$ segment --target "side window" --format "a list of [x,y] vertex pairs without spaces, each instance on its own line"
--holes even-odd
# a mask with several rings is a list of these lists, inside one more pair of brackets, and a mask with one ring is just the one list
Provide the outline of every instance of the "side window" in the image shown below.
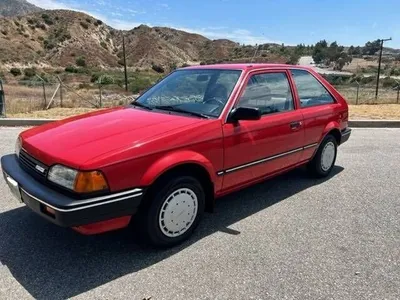
[[238,106],[251,107],[256,107],[260,109],[263,114],[267,114],[279,112],[289,111],[294,109],[292,95],[286,74],[282,72],[283,73],[273,73],[257,74],[250,77],[244,92],[239,101]]
[[307,107],[326,104],[330,104],[335,103],[334,99],[329,93],[323,85],[312,75],[308,72],[304,70],[291,70],[292,75],[297,88],[298,93],[300,99],[301,107]]

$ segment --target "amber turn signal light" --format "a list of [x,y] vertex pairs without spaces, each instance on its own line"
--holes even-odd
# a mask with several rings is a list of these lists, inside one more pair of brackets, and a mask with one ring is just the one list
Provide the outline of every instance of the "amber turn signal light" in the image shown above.
[[104,190],[108,188],[108,185],[102,173],[98,171],[92,171],[90,172],[78,172],[78,173],[76,177],[74,187],[74,191],[78,193],[86,193]]

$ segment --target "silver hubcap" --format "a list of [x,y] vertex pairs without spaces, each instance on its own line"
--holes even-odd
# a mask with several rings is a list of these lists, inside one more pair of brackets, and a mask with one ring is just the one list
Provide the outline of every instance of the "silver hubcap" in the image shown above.
[[335,145],[332,143],[334,142],[328,142],[324,147],[322,151],[321,158],[321,167],[323,171],[326,171],[330,169],[334,161],[335,155]]
[[162,206],[159,216],[159,225],[161,230],[163,234],[169,237],[177,237],[183,234],[190,228],[194,221],[196,217],[198,209],[198,200],[196,194],[190,189],[186,188],[182,188],[175,191],[168,196]]

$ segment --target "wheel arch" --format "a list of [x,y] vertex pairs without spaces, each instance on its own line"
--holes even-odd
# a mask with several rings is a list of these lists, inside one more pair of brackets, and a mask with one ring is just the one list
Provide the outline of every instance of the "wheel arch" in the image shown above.
[[324,140],[326,136],[330,134],[331,135],[336,139],[337,145],[340,145],[341,141],[341,137],[340,126],[338,122],[330,122],[325,128],[321,139],[319,143],[319,144]]
[[215,178],[216,174],[210,161],[200,154],[190,151],[186,151],[182,152],[178,152],[164,157],[155,162],[147,171],[143,176],[141,180],[141,186],[148,186],[148,189],[145,194],[150,196],[155,188],[173,176],[186,175],[192,176],[199,180],[203,187],[206,195],[206,211],[212,212],[214,208],[214,202]]

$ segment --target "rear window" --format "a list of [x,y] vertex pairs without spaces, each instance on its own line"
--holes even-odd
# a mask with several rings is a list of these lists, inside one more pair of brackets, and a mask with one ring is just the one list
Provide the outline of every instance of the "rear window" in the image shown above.
[[312,75],[308,72],[304,70],[296,70],[291,70],[292,76],[296,85],[298,93],[300,99],[301,107],[307,107],[335,103],[334,99],[323,85]]

